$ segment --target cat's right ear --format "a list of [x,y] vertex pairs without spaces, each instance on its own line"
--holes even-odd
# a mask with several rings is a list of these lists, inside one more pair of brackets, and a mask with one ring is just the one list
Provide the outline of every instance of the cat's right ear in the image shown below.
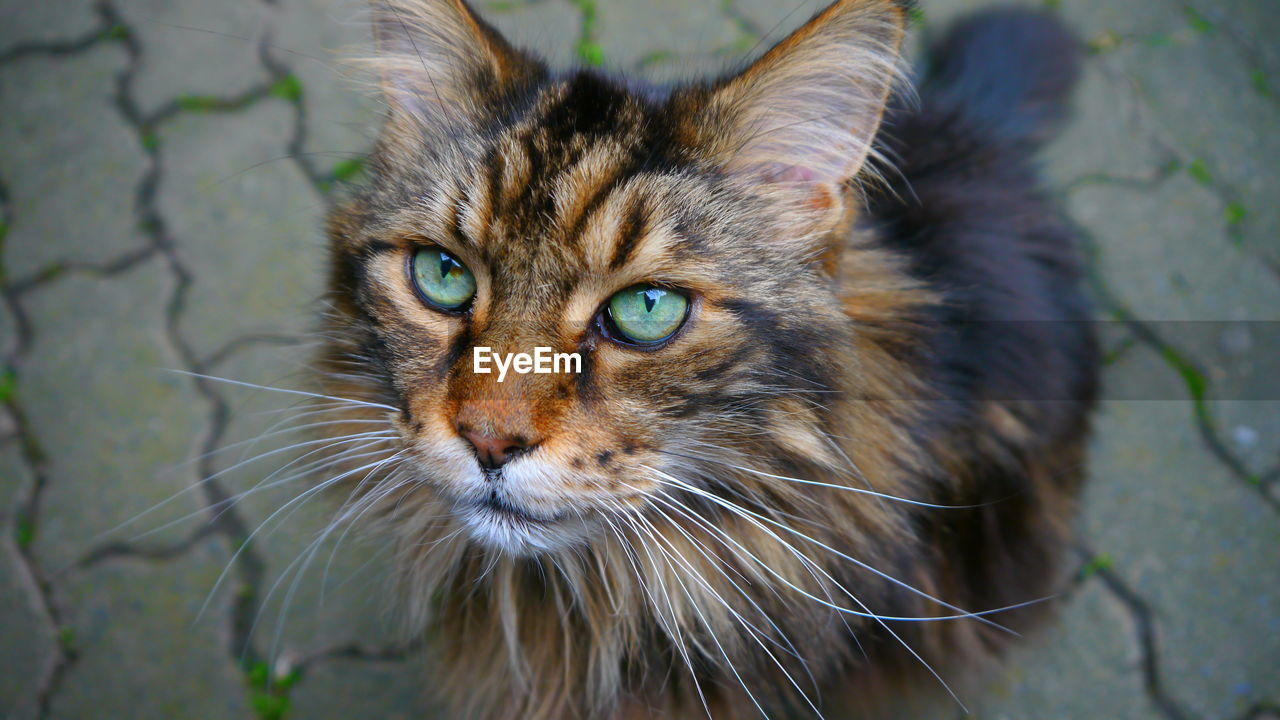
[[389,121],[394,130],[442,131],[477,121],[484,101],[529,72],[533,62],[514,49],[489,25],[477,16],[463,0],[371,0],[372,30],[378,53],[369,62],[378,73],[385,100],[389,107]]
[[871,153],[892,84],[898,76],[899,50],[906,20],[900,0],[837,0],[738,74],[719,84],[705,101],[694,120],[694,144],[710,154],[724,172],[794,208],[803,227],[824,228],[844,215],[844,190],[861,170]]

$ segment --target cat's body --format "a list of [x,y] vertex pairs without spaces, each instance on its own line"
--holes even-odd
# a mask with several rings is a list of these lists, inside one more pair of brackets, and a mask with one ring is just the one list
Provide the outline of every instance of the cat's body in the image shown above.
[[[591,71],[558,76],[510,48],[455,0],[401,0],[373,5],[390,118],[371,163],[371,186],[333,210],[332,345],[323,365],[329,394],[381,404],[342,414],[351,419],[389,418],[399,437],[378,448],[389,460],[363,492],[399,549],[403,583],[439,654],[437,685],[461,719],[810,716],[883,703],[899,691],[937,690],[993,656],[1040,612],[1039,605],[968,617],[1052,595],[1079,484],[1097,364],[1072,236],[1040,196],[1029,156],[1060,111],[1074,76],[1071,40],[1049,19],[1011,12],[973,21],[942,43],[917,103],[894,102],[876,139],[903,25],[902,10],[887,0],[840,1],[740,75],[716,83],[638,93]],[[471,365],[474,346],[521,353],[543,346],[582,355],[580,374],[481,375]],[[649,313],[664,292],[684,298],[684,314],[665,338],[637,341],[618,298],[640,287]],[[884,151],[883,182],[855,182],[874,144]]]

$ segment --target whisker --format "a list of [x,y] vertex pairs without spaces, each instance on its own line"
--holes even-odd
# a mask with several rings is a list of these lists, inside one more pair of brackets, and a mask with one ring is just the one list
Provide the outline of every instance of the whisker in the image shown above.
[[[906,649],[917,661],[921,663],[926,670],[938,681],[957,704],[967,714],[967,708],[955,693],[950,686],[922,656],[895,632],[890,628],[885,620],[877,617],[872,617],[877,623]],[[744,509],[737,508],[726,501],[721,503],[728,509],[737,514],[745,513],[754,514]],[[850,598],[861,607],[867,613],[871,613],[871,610],[862,602],[850,594]],[[833,550],[836,553],[859,564],[860,566],[869,567],[845,555]],[[918,593],[924,594],[922,592],[908,586],[906,587]],[[779,523],[774,523],[787,530],[786,526]],[[894,580],[883,573],[878,573],[889,579]],[[895,580],[894,581],[904,585],[906,584]],[[762,519],[768,520],[762,516],[758,516]],[[1000,628],[1001,626],[990,623]],[[692,486],[687,486],[692,490],[693,490]],[[654,468],[646,468],[652,470]],[[654,471],[658,473],[662,471]],[[763,529],[763,525],[759,527]],[[741,515],[745,518],[747,516]],[[936,600],[935,600],[935,602],[941,602]],[[818,541],[812,541],[816,543]]]
[[[664,557],[664,562],[673,572],[673,577],[680,586],[691,607],[702,622],[703,626],[709,629],[708,635],[719,650],[727,665],[754,706],[766,720],[770,717],[742,677],[717,635],[712,624],[708,620],[690,591],[675,569],[669,557]],[[633,515],[626,518],[636,528],[635,520],[638,516]],[[642,543],[641,547],[649,554],[647,544]],[[664,552],[660,544],[655,543],[660,552]]]
[[774,474],[726,462],[703,456],[686,455],[670,451],[660,450],[658,452],[688,459],[713,463],[759,476],[805,485],[817,486],[861,494],[921,507],[936,509],[977,509],[987,505],[947,505],[937,504],[900,497],[866,489]]
[[[809,668],[809,664],[799,653],[794,644],[772,618],[743,588],[718,566],[717,560],[712,559],[704,549],[706,545],[695,539],[671,517],[651,503],[650,507],[693,544],[696,550],[713,565],[750,605],[757,612],[766,620],[786,646],[784,647],[761,631],[751,625],[760,635],[800,662],[814,687],[815,693],[819,691],[817,682]],[[797,691],[804,695],[797,685]]]
[[743,508],[649,466],[642,465],[647,469],[660,475],[682,489],[706,498],[746,519],[772,535],[778,537],[757,522],[751,521],[753,517],[795,535],[919,596],[958,612],[953,616],[906,617],[867,615],[870,619],[909,622],[927,622],[963,619],[973,619],[1015,636],[1020,636],[1014,631],[984,617],[1045,602],[1053,598],[1042,598],[994,609],[977,612],[970,612],[941,600],[881,571],[818,540],[758,513]]
[[236,562],[245,549],[260,532],[274,519],[291,507],[300,502],[304,502],[311,497],[325,489],[348,477],[365,471],[378,463],[369,464],[343,473],[322,482],[306,490],[273,512],[254,529],[235,551],[222,572],[219,576],[197,615],[197,619],[202,618],[217,591]]
[[[199,489],[209,482],[237,469],[279,453],[302,447],[300,443],[272,451],[241,462],[205,477],[178,491],[161,501],[97,535],[95,539],[99,541],[167,506],[174,501],[189,493]],[[158,528],[145,531],[132,537],[131,542],[145,538],[205,512],[225,502],[225,500],[202,508],[177,520],[166,523]],[[332,443],[329,447],[351,440],[354,436],[344,436],[336,439],[329,438],[313,441],[307,444],[316,444],[326,442]],[[361,439],[367,439],[368,434],[362,434]],[[387,440],[397,439],[388,436]],[[324,450],[313,451],[307,455]],[[288,468],[287,464],[282,470]]]
[[359,406],[383,409],[397,413],[401,411],[397,408],[389,405],[333,396],[317,393],[293,389],[279,388],[251,383],[199,373],[177,369],[166,369],[166,371],[188,376],[254,389],[315,398],[333,400]]

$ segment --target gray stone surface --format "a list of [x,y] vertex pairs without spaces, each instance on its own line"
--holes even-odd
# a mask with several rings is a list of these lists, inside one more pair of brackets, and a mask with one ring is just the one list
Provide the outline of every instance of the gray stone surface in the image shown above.
[[[227,651],[229,643],[224,622],[232,594],[224,587],[212,589],[228,557],[219,541],[210,539],[179,559],[161,562],[131,559],[112,560],[62,580],[59,598],[74,609],[68,617],[63,641],[76,650],[76,660],[63,675],[49,715],[88,720],[123,718],[196,718],[215,720],[252,717],[244,691],[244,681]],[[201,609],[212,592],[212,597],[202,616]]]
[[202,0],[119,0],[115,5],[140,46],[143,57],[136,76],[136,100],[146,113],[182,97],[229,96],[244,92],[267,80],[268,74],[259,59],[260,45],[271,37],[271,6],[257,0],[225,0],[215,3]]
[[[713,2],[685,2],[681,0],[653,0],[641,3],[622,0],[610,0],[596,3],[598,10],[594,38],[602,48],[605,66],[622,71],[634,71],[644,65],[652,65],[652,75],[677,77],[715,71],[726,61],[717,57],[718,52],[742,45],[743,35],[742,29]],[[651,28],[662,27],[662,33],[639,32],[638,28]]]
[[378,662],[363,660],[331,660],[318,665],[315,671],[303,677],[293,692],[294,718],[331,717],[336,718],[375,717],[387,720],[420,720],[424,718],[445,717],[426,697],[426,681],[430,669],[417,657],[406,661]]
[[[233,386],[218,387],[233,413],[222,440],[231,449],[212,458],[211,467],[231,492],[248,493],[237,508],[249,527],[260,531],[252,545],[266,566],[258,598],[261,605],[258,636],[284,658],[296,658],[347,645],[392,646],[400,639],[388,593],[368,590],[391,588],[386,574],[386,544],[345,523],[330,530],[332,518],[345,511],[352,490],[366,473],[347,474],[337,469],[320,468],[299,475],[311,463],[329,456],[316,443],[317,435],[299,425],[324,421],[316,415],[302,420],[280,411],[283,407],[300,408],[297,397]],[[300,344],[267,344],[247,347],[218,366],[217,374],[263,386],[296,390],[312,387],[304,365],[313,346]],[[339,484],[329,490],[311,492],[318,484],[339,477]],[[279,454],[278,450],[297,443],[308,443],[297,450]],[[385,455],[362,458],[361,465],[378,461]],[[258,461],[253,461],[260,453],[274,453]],[[270,439],[254,442],[268,433],[276,433]]]
[[[0,63],[0,186],[7,197],[3,279],[35,333],[31,348],[18,348],[11,308],[0,309],[0,353],[14,380],[0,411],[0,718],[36,718],[40,689],[51,688],[48,718],[419,718],[440,716],[422,692],[431,669],[420,654],[403,654],[378,545],[355,534],[327,538],[290,595],[297,561],[347,496],[341,488],[280,514],[233,560],[233,548],[316,478],[248,495],[210,530],[202,493],[189,493],[114,533],[104,533],[212,473],[310,436],[284,434],[237,446],[266,432],[295,397],[164,373],[178,367],[272,387],[306,388],[307,332],[323,282],[322,194],[370,144],[380,105],[345,62],[368,40],[360,0],[105,0],[124,24],[111,34],[88,2],[10,2],[0,7],[0,52],[25,47]],[[1015,652],[1009,663],[963,697],[979,718],[1257,720],[1280,699],[1280,379],[1273,322],[1280,319],[1280,211],[1274,201],[1280,149],[1274,130],[1280,117],[1280,7],[1251,0],[1215,2],[1072,0],[1055,4],[1089,48],[1075,115],[1042,158],[1054,193],[1090,237],[1101,313],[1130,312],[1153,334],[1109,331],[1107,383],[1081,525],[1093,567],[1065,603],[1061,619]],[[564,66],[598,54],[607,68],[671,79],[726,66],[810,17],[822,0],[485,0],[476,4],[496,26]],[[923,0],[910,53],[961,14],[993,4],[985,0]],[[215,492],[244,493],[292,456],[284,452],[217,476]],[[16,453],[21,442],[42,451],[40,488]],[[257,88],[242,108],[211,112],[199,98],[232,98]],[[285,680],[268,693],[249,682],[263,661]],[[39,493],[35,523],[20,531],[13,520],[32,493]],[[117,81],[141,108],[140,126],[120,112]],[[106,265],[144,246],[155,255],[125,268]],[[228,449],[194,462],[210,432]],[[158,186],[144,185],[150,150],[159,164]],[[125,35],[142,51],[131,61]]]
[[[1033,636],[1009,658],[1008,662],[970,709],[976,717],[986,720],[1019,720],[1042,717],[1091,718],[1104,707],[1106,717],[1130,720],[1159,720],[1162,716],[1142,689],[1141,656],[1133,620],[1122,605],[1095,578],[1073,595],[1062,610],[1058,623],[1047,629],[1043,636]],[[1079,692],[1065,693],[1052,679],[1068,677]]]
[[577,64],[579,58],[575,52],[575,46],[582,33],[583,16],[571,3],[552,0],[482,0],[474,5],[484,13],[487,20],[502,33],[514,46],[531,50],[540,54],[554,67],[564,68]]
[[[1276,187],[1270,182],[1276,156],[1280,156],[1280,137],[1270,131],[1280,120],[1280,102],[1256,91],[1246,64],[1241,62],[1240,43],[1223,28],[1200,32],[1182,30],[1168,46],[1154,47],[1134,43],[1116,51],[1117,61],[1134,80],[1143,101],[1147,104],[1153,127],[1188,163],[1201,161],[1209,172],[1208,184],[1219,195],[1218,218],[1223,218],[1225,203],[1238,202],[1247,214],[1239,227],[1246,243],[1266,252],[1272,259],[1280,259],[1280,242],[1273,230],[1280,222],[1280,209],[1274,201]],[[1229,117],[1223,122],[1207,123],[1203,120],[1206,109],[1217,114],[1229,109]],[[1223,72],[1223,68],[1241,67],[1237,72]]]
[[305,121],[304,161],[321,173],[329,173],[344,164],[361,158],[372,145],[380,118],[381,105],[377,98],[372,78],[354,60],[368,54],[371,38],[368,26],[367,3],[350,0],[282,0],[276,40],[270,54],[300,79],[303,89],[302,102],[306,110]]
[[8,185],[11,222],[4,248],[4,262],[10,278],[23,278],[59,262],[102,263],[141,246],[144,241],[132,211],[137,185],[146,165],[143,149],[117,109],[113,98],[115,76],[127,67],[127,54],[117,45],[98,45],[80,54],[50,62],[47,58],[31,57],[0,67],[0,102],[5,109],[5,122],[0,125],[0,174]]
[[[1084,519],[1085,537],[1093,548],[1114,558],[1115,572],[1149,604],[1160,638],[1159,657],[1170,694],[1200,717],[1230,717],[1254,703],[1280,694],[1280,677],[1275,673],[1280,610],[1274,574],[1262,569],[1280,567],[1280,534],[1274,508],[1261,503],[1256,490],[1234,479],[1216,459],[1200,450],[1203,441],[1189,422],[1185,402],[1124,402],[1106,404],[1099,418],[1094,470],[1097,476],[1130,480],[1093,484],[1088,495]],[[1150,354],[1136,354],[1121,372],[1166,372]]]
[[[25,407],[32,432],[44,454],[48,485],[41,501],[42,512],[33,546],[36,555],[49,572],[60,572],[104,539],[103,534],[191,485],[197,477],[189,463],[207,422],[207,407],[188,378],[170,371],[183,365],[165,341],[166,303],[174,285],[162,262],[152,260],[122,274],[110,277],[68,276],[36,289],[26,303],[33,323],[39,329],[18,381],[18,396]],[[200,507],[198,495],[188,493],[129,528],[123,538],[155,529]],[[156,534],[157,540],[174,539],[191,531],[189,527],[173,527]]]
[[37,717],[37,701],[43,678],[47,675],[56,655],[55,630],[44,607],[36,581],[19,549],[20,544],[25,542],[26,530],[19,530],[17,511],[29,498],[33,483],[33,478],[15,443],[11,442],[0,449],[0,616],[5,620],[0,625],[0,716],[12,720],[25,720]]
[[177,244],[179,260],[195,278],[180,324],[181,336],[203,357],[241,334],[286,332],[307,326],[321,291],[324,263],[321,223],[323,203],[286,149],[292,130],[290,105],[274,97],[232,116],[193,113],[181,116],[159,132],[165,177],[156,202]]
[[1229,242],[1221,222],[1221,210],[1214,194],[1185,174],[1178,174],[1150,188],[1134,188],[1102,183],[1080,187],[1071,197],[1067,207],[1078,221],[1086,224],[1097,243],[1101,273],[1120,300],[1140,318],[1155,321],[1178,321],[1275,320],[1280,317],[1280,287],[1274,272]]
[[6,2],[0,9],[0,55],[21,46],[26,47],[74,42],[93,32],[100,23],[90,2]]
[[[0,303],[0,358],[8,359],[17,349],[18,341],[18,328],[12,313],[7,307]],[[3,423],[0,423],[0,428],[3,428]],[[4,434],[1,430],[0,434]]]

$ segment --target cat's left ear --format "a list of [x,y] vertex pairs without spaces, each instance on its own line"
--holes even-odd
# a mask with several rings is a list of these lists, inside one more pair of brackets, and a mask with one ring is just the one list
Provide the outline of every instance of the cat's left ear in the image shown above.
[[893,81],[898,75],[899,50],[906,20],[900,4],[891,0],[838,0],[757,60],[743,72],[713,90],[699,114],[699,126],[704,129],[701,140],[724,170],[772,193],[818,209],[839,197],[841,186],[858,174],[871,151]]

